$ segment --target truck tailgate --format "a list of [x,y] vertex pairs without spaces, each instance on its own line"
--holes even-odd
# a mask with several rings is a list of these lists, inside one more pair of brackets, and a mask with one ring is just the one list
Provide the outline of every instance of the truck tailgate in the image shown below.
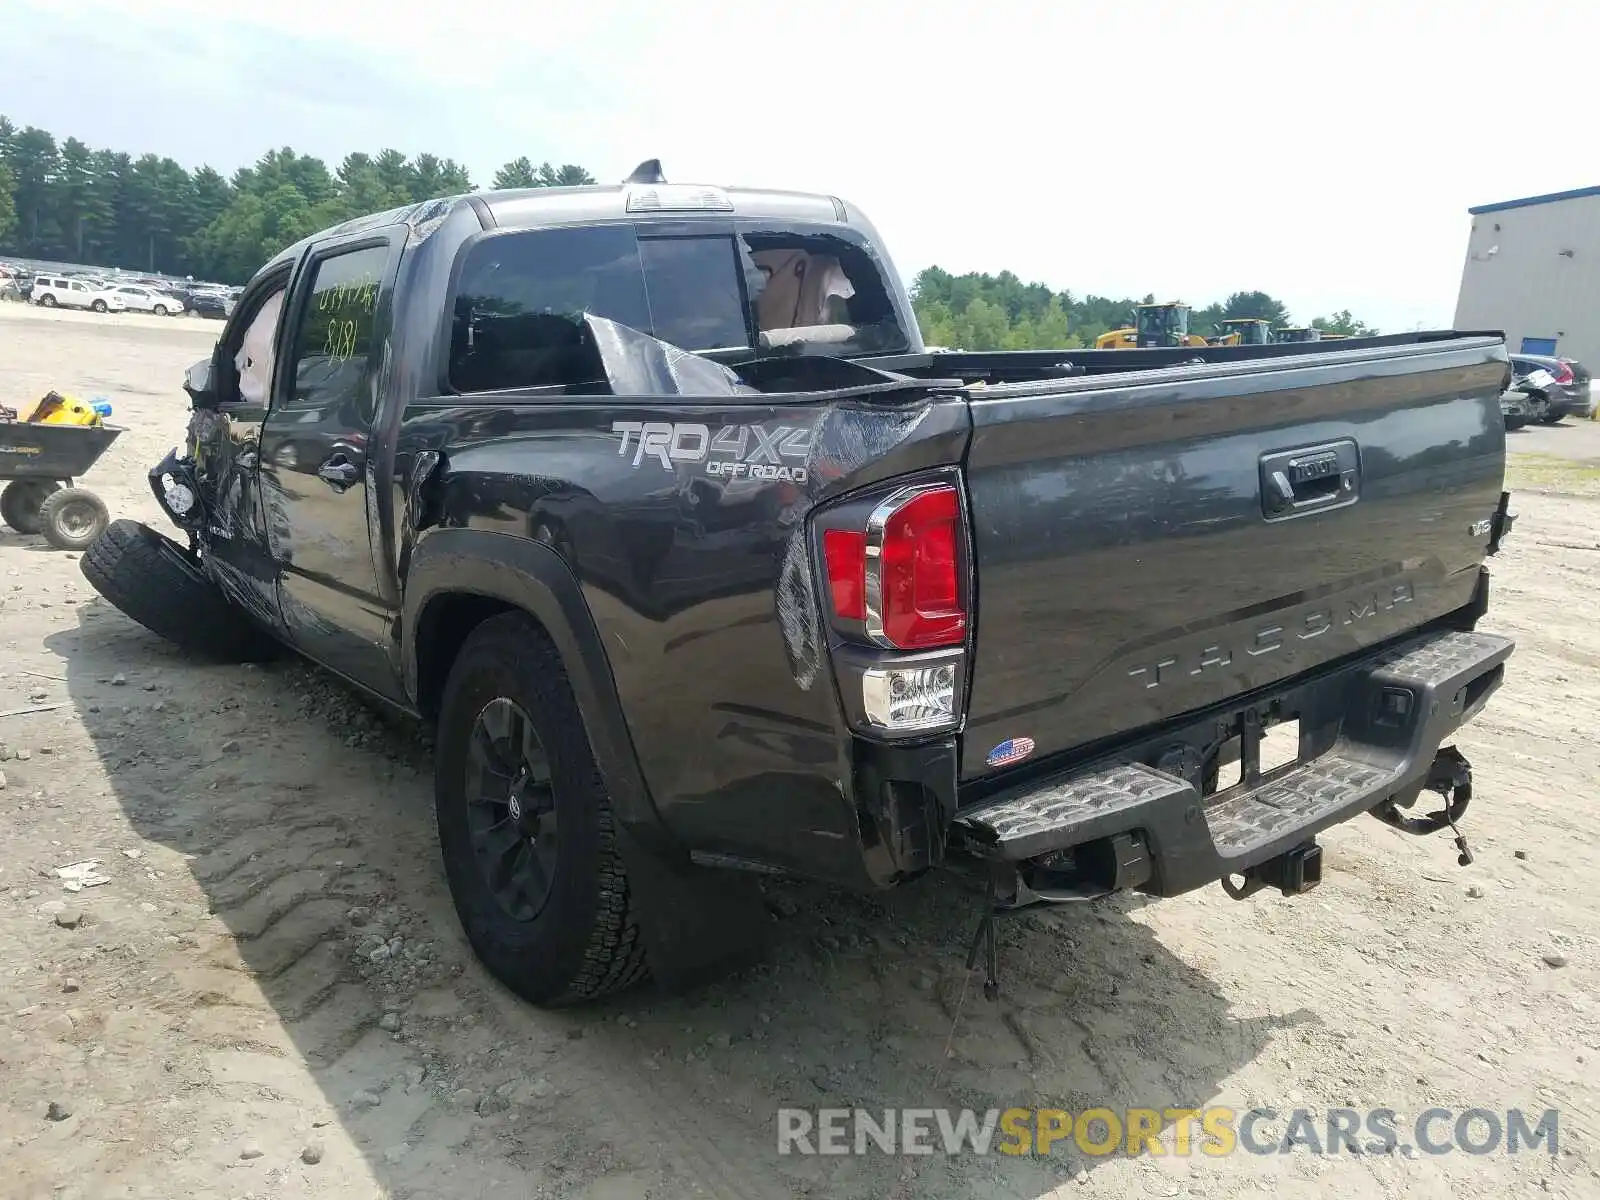
[[972,393],[973,434],[966,463],[977,593],[971,690],[961,756],[964,781],[1004,771],[1031,738],[1034,760],[1122,734],[1262,688],[1398,635],[1471,601],[1503,481],[1505,438],[1498,400],[1507,367],[1499,339],[1465,337],[1433,343],[1005,386]]

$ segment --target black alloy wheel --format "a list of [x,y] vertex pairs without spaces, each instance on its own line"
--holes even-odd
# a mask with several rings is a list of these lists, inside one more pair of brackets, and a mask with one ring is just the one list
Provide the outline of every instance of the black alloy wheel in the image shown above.
[[552,776],[548,757],[529,716],[516,702],[500,696],[487,703],[475,718],[465,763],[468,832],[482,880],[504,914],[519,922],[532,921],[544,908],[555,880],[559,834]]

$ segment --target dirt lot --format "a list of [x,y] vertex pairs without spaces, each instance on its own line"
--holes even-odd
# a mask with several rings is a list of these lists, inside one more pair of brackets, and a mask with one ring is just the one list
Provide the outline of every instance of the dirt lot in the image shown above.
[[[776,885],[774,944],[762,965],[685,998],[638,993],[593,1010],[551,1016],[516,1002],[475,965],[454,920],[435,853],[426,739],[380,719],[308,667],[195,667],[95,598],[72,556],[0,530],[0,1178],[3,1197],[1039,1197],[1044,1195],[1508,1197],[1600,1195],[1600,836],[1590,815],[1599,771],[1600,639],[1592,618],[1600,545],[1600,422],[1518,434],[1521,522],[1498,563],[1493,628],[1519,638],[1507,686],[1460,742],[1476,766],[1476,799],[1466,823],[1478,861],[1461,869],[1448,838],[1412,839],[1365,819],[1327,836],[1327,881],[1307,897],[1231,902],[1219,889],[1151,905],[1134,898],[1005,923],[1002,1002],[988,1006],[962,969],[976,898],[938,879],[877,900]],[[777,1157],[777,1106],[1007,1105],[1391,1107],[1406,1124],[1428,1107],[1560,1110],[1560,1154],[1124,1156],[1093,1159],[1064,1144],[1046,1158]],[[127,432],[87,480],[118,514],[160,521],[143,473],[183,432],[182,368],[206,353],[219,327],[194,320],[87,316],[0,305],[0,397],[14,403],[53,387],[109,398]],[[69,892],[54,868],[89,860],[109,882]]]

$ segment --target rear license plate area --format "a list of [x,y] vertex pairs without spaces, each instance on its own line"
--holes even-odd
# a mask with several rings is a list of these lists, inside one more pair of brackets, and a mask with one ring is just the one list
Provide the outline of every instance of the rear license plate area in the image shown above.
[[1301,760],[1301,733],[1299,717],[1289,717],[1264,728],[1254,727],[1244,713],[1234,719],[1235,733],[1217,749],[1214,769],[1206,773],[1205,797],[1219,796],[1245,785],[1254,786],[1263,778],[1291,767]]
[[1260,771],[1264,775],[1300,761],[1300,724],[1298,719],[1290,719],[1270,727],[1263,732],[1260,747]]

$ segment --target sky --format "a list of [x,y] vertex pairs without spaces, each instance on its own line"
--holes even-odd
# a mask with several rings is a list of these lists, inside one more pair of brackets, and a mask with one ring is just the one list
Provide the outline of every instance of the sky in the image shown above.
[[1387,330],[1450,326],[1473,205],[1600,183],[1592,73],[1600,6],[1571,0],[1267,2],[1050,4],[1047,0],[853,0],[848,4],[497,0],[445,3],[361,0],[0,0],[0,114],[94,145],[230,171],[281,145],[337,163],[350,150],[428,152],[462,161],[481,185],[508,159],[579,163],[604,182],[620,181],[641,159],[660,157],[668,180],[819,191],[848,197],[873,219],[903,277],[934,263],[952,272],[1009,270],[1058,290],[1203,303],[1257,287],[1282,299],[1301,322],[1343,308]]

